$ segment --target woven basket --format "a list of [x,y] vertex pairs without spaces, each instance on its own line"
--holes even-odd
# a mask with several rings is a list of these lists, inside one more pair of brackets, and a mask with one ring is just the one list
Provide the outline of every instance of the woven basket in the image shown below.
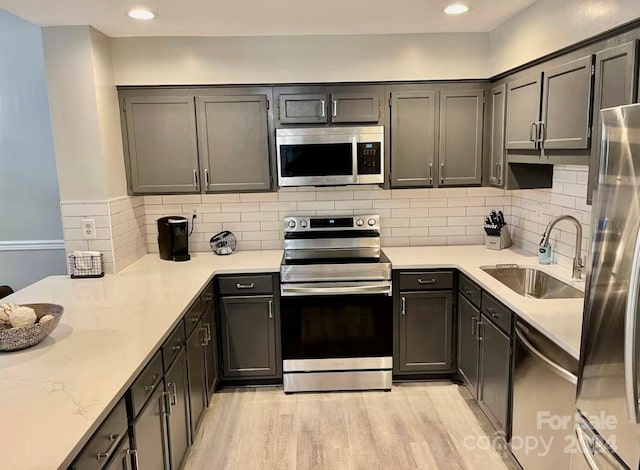
[[30,326],[18,328],[0,329],[0,351],[15,351],[31,347],[38,344],[46,338],[58,325],[64,310],[61,305],[40,303],[38,304],[23,304],[22,306],[33,308],[37,316],[38,320],[46,315],[53,315],[53,319],[42,324],[38,323]]

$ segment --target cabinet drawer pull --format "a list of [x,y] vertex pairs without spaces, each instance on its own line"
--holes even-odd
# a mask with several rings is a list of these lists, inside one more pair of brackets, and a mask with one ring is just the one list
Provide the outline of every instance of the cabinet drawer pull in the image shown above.
[[406,316],[406,299],[407,298],[403,297],[401,299],[402,308],[401,306],[401,312],[403,316]]
[[469,289],[467,289],[465,288],[463,292],[464,292],[464,294],[469,296],[473,295],[473,291]]
[[155,385],[146,385],[145,384],[144,389],[146,392],[151,392],[155,389]]
[[432,279],[426,280],[419,279],[417,280],[418,284],[423,285],[435,284],[437,279],[433,278]]
[[270,300],[268,303],[269,317],[269,319],[273,319],[273,301]]
[[134,470],[141,470],[140,467],[138,454],[137,450],[133,449],[128,449],[126,452],[129,457],[133,456],[134,466]]
[[120,435],[121,434],[113,433],[109,435],[109,438],[112,443],[109,448],[106,452],[100,452],[96,454],[96,457],[98,461],[99,462],[109,457],[114,451],[118,443],[118,439]]
[[238,283],[236,285],[237,290],[238,289],[254,289],[255,285],[255,283],[244,284]]
[[172,346],[171,350],[175,352],[177,352],[181,350],[182,346],[180,345],[176,345]]
[[197,316],[190,319],[191,323],[196,324],[199,322],[199,316]]

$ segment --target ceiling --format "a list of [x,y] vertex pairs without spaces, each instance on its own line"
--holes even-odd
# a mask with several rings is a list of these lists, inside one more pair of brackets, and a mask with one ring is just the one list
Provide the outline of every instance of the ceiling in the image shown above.
[[[534,0],[462,0],[472,8],[467,14],[456,16],[444,15],[443,8],[454,0],[206,0],[0,0],[0,7],[40,26],[65,25],[90,25],[112,37],[141,36],[249,36],[282,35],[371,34],[465,32],[488,32],[536,1]],[[132,20],[125,13],[135,7],[143,7],[158,13],[158,18],[148,22]]]

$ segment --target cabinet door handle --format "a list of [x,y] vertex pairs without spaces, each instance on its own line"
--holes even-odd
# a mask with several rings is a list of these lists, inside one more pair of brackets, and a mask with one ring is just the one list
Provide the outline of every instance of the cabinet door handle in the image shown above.
[[193,171],[193,181],[194,187],[198,188],[198,171],[199,170],[195,169]]
[[171,398],[171,393],[167,391],[164,392],[162,392],[163,404],[163,409],[164,409],[163,413],[165,416],[169,416],[172,414],[171,403],[166,401],[168,396],[170,400]]
[[483,340],[482,333],[482,329],[483,325],[482,321],[477,321],[476,324],[476,339],[477,341],[481,341]]
[[332,117],[337,117],[337,100],[334,99],[332,102]]
[[433,162],[429,163],[429,173],[428,180],[429,182],[433,182],[433,178],[432,174],[433,170]]
[[210,186],[209,173],[209,169],[208,168],[204,170],[205,178],[205,183],[207,190]]
[[170,394],[170,405],[172,406],[176,406],[177,404],[177,390],[176,383],[174,382],[169,382],[167,385],[169,389],[170,389],[174,392],[173,393],[169,392]]
[[326,116],[326,104],[325,100],[321,100],[320,102],[321,110],[321,118],[325,118]]
[[401,314],[404,316],[406,316],[406,299],[407,298],[403,297],[401,299]]
[[237,289],[252,289],[255,287],[255,283],[245,284],[243,284],[237,283],[236,286]]
[[270,300],[268,303],[269,314],[269,318],[272,319],[273,319],[273,301]]
[[129,457],[133,456],[134,468],[134,470],[140,470],[140,467],[138,454],[137,450],[133,449],[128,449],[126,452]]
[[96,455],[97,461],[99,462],[107,458],[114,452],[116,447],[118,443],[118,439],[120,435],[121,434],[113,433],[109,435],[110,442],[111,441],[112,442],[110,446],[106,452],[98,452]]
[[530,132],[530,142],[537,142],[538,129],[538,125],[537,122],[533,122],[531,123]]
[[200,343],[203,348],[209,344],[209,339],[207,335],[207,331],[205,327],[204,326],[200,328],[199,331],[200,334],[204,333],[204,338],[200,337],[201,338],[201,342]]
[[437,279],[433,278],[432,279],[426,280],[419,279],[417,280],[418,284],[423,285],[435,284]]
[[442,162],[440,165],[440,180],[441,184],[444,184],[445,180],[445,162]]
[[539,124],[539,141],[542,147],[543,146],[546,139],[546,125],[544,121],[540,121]]
[[208,323],[204,323],[203,326],[206,330],[206,336],[207,342],[211,341],[212,338],[211,333],[211,325]]
[[502,164],[500,163],[496,163],[496,177],[498,181],[498,183],[501,183],[502,179]]
[[471,335],[475,337],[476,335],[476,329],[477,321],[477,317],[471,317]]

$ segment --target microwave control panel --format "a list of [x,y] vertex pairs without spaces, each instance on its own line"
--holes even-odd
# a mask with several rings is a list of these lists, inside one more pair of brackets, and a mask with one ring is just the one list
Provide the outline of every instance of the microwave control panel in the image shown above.
[[357,144],[357,173],[361,175],[381,174],[382,155],[380,142],[364,142]]

